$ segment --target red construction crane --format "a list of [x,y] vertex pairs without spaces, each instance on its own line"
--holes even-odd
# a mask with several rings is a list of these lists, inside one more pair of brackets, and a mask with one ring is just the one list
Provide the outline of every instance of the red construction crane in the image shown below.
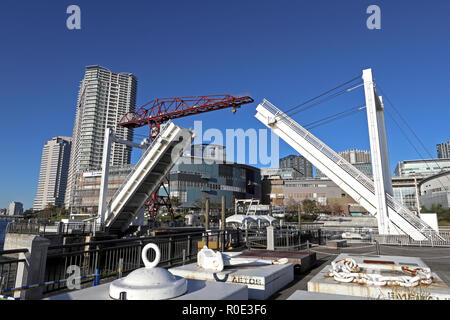
[[155,99],[138,108],[133,112],[129,112],[123,116],[118,125],[130,128],[135,128],[149,125],[151,139],[155,138],[159,132],[160,124],[170,120],[196,114],[233,107],[233,112],[242,105],[254,102],[252,98],[248,96],[240,97],[236,97],[229,95],[210,95],[208,96],[199,96],[171,98]]
[[[149,136],[150,140],[154,139],[159,133],[159,129],[161,124],[169,120],[212,111],[228,108],[232,108],[233,113],[242,105],[254,102],[250,96],[236,97],[229,95],[211,95],[207,96],[199,96],[155,99],[130,112],[126,113],[119,122],[118,125],[130,128],[135,128],[149,125]],[[151,195],[151,201],[147,204],[150,215],[155,218],[159,210],[160,206],[166,206],[173,220],[173,211],[169,196],[159,196],[159,189],[163,187],[165,194],[169,194],[163,183],[157,191]]]

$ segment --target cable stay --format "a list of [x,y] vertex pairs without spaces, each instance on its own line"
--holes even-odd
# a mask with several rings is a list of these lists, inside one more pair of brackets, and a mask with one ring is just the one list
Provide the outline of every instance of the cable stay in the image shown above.
[[[352,83],[359,79],[360,81],[360,75],[354,78],[343,83],[312,98],[287,110],[287,111],[281,113],[275,117],[275,120],[280,120],[284,117],[288,117],[301,112],[305,111],[341,95],[350,92],[359,87],[363,86],[363,83],[361,81],[356,84]],[[328,96],[327,95],[340,88],[350,84],[352,84]],[[310,103],[320,98],[321,99],[311,104]],[[296,110],[296,111],[291,113],[290,112]]]
[[[392,108],[398,115],[398,116],[414,136],[431,159],[433,159],[433,157],[429,151],[421,140],[412,128],[393,104],[389,98],[382,89],[377,82],[377,87],[382,95]],[[428,162],[433,162],[442,172],[442,169],[439,164],[439,163],[434,160],[430,161],[427,161],[423,156],[418,150],[401,127],[399,123],[395,119],[394,115],[389,112],[389,110],[385,108],[389,116],[400,130],[403,135],[419,156],[428,166]],[[445,177],[450,181],[450,176]],[[444,186],[438,178],[443,188]]]
[[309,130],[329,123],[349,116],[357,113],[365,109],[366,107],[365,105],[361,105],[359,106],[350,108],[341,112],[334,114],[319,120],[314,121],[303,126],[308,130]]
[[298,108],[311,102],[327,94],[332,92],[337,89],[348,84],[357,80],[360,79],[360,74],[352,79],[345,82],[325,92],[306,101],[289,109],[285,112],[284,113],[286,114],[293,110]]

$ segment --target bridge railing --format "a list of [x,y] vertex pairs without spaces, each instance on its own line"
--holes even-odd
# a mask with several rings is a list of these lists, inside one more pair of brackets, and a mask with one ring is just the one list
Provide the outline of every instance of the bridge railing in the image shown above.
[[[336,164],[372,193],[375,194],[375,190],[373,181],[358,170],[351,164],[330,148],[289,117],[283,112],[268,101],[264,99],[261,105],[273,115],[275,120],[283,123],[288,126]],[[386,193],[387,203],[389,207],[405,219],[409,223],[421,232],[428,237],[439,237],[435,231],[427,224],[397,201],[390,195]]]
[[261,104],[267,110],[274,115],[274,120],[282,122],[288,126],[301,136],[321,152],[364,186],[373,193],[375,192],[374,188],[373,181],[358,170],[352,165],[333,150],[317,138],[309,133],[309,132],[293,120],[283,112],[268,101],[265,98]]
[[57,235],[80,234],[91,234],[102,230],[102,226],[98,224],[94,224],[92,221],[86,222],[73,222],[65,223],[61,222],[49,223],[45,223],[20,221],[9,222],[5,233],[28,234],[33,234],[42,236],[49,235]]
[[127,183],[132,176],[139,167],[139,166],[145,158],[155,144],[158,138],[162,136],[164,132],[169,126],[171,124],[171,120],[166,123],[161,125],[160,129],[160,133],[159,133],[157,138],[153,140],[143,153],[139,160],[128,175],[123,181],[124,181],[116,191],[112,197],[111,196],[111,201],[109,202],[108,207],[110,207],[113,199],[117,197],[127,184]]
[[422,241],[417,241],[413,239],[407,235],[374,235],[373,239],[384,245],[404,246],[435,247],[450,247],[450,231],[441,231],[439,234],[440,238],[433,237]]

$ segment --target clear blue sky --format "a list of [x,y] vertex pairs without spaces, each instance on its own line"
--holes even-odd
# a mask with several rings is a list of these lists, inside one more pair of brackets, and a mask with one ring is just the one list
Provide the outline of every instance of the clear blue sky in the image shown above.
[[[450,61],[450,1],[370,1],[358,0],[336,1],[235,1],[167,1],[61,1],[21,1],[3,0],[0,5],[0,104],[2,118],[0,128],[0,209],[13,200],[23,202],[25,209],[31,207],[35,195],[43,143],[57,135],[72,136],[78,86],[87,65],[99,64],[115,72],[131,72],[138,77],[138,105],[157,97],[166,97],[217,94],[249,94],[258,102],[265,97],[284,110],[358,75],[363,68],[372,67],[376,79],[435,157],[435,144],[449,140],[450,105],[448,100]],[[316,135],[337,151],[349,148],[369,149],[366,115],[362,112],[356,115],[313,130]],[[203,128],[264,128],[254,117],[256,103],[244,107],[234,116],[229,109],[177,120],[179,125],[191,127],[194,120],[204,120]],[[299,123],[304,124],[364,102],[362,89],[349,95],[295,116]],[[398,161],[419,158],[392,121],[386,118],[392,170]],[[81,7],[81,30],[67,30],[66,25],[66,7],[75,3]],[[366,7],[375,3],[381,7],[381,30],[368,30],[366,26]],[[296,152],[280,140],[280,157]]]

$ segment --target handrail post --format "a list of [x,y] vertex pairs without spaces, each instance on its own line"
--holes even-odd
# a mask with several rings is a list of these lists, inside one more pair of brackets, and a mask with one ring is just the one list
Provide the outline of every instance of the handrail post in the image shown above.
[[171,266],[172,264],[173,255],[173,251],[172,244],[173,246],[173,241],[172,237],[169,237],[168,250],[168,265]]
[[192,236],[188,235],[187,240],[187,259],[189,262],[191,255],[191,237]]
[[224,252],[225,250],[225,238],[226,226],[225,215],[226,207],[225,196],[222,196],[221,201],[221,221],[222,237],[221,251]]

